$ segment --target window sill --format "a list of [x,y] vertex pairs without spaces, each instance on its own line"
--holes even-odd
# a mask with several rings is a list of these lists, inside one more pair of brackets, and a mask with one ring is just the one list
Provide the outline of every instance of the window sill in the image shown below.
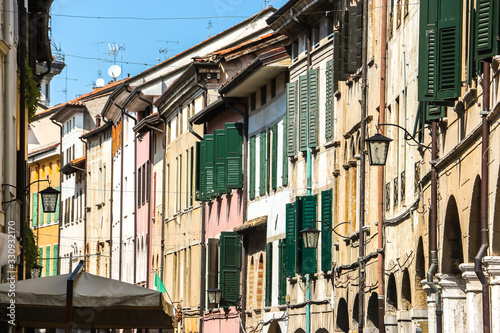
[[278,309],[281,311],[283,311],[287,310],[287,305],[286,304],[284,305],[278,305]]
[[324,148],[326,149],[328,148],[335,147],[335,148],[340,146],[340,141],[336,140],[331,140],[333,141],[330,141],[324,144]]
[[272,308],[271,306],[267,306],[263,308],[264,312],[270,312]]

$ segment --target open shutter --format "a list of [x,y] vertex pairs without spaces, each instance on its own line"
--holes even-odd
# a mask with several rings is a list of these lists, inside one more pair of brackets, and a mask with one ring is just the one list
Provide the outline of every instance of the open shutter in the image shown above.
[[287,283],[286,274],[286,243],[285,239],[280,239],[278,244],[279,252],[279,256],[278,265],[279,263],[278,272],[279,273],[278,280],[278,304],[286,304],[286,294],[287,288],[286,281]]
[[270,191],[271,177],[272,173],[271,168],[272,161],[271,160],[271,150],[272,136],[272,132],[271,128],[268,128],[267,131],[266,152],[266,162],[267,160],[266,167],[266,192],[269,193]]
[[228,192],[227,179],[227,159],[226,155],[227,151],[227,145],[226,130],[215,130],[213,136],[214,134],[215,158],[215,192],[219,194],[226,193]]
[[288,161],[286,141],[287,135],[287,130],[286,132],[287,124],[287,120],[285,116],[283,119],[283,135],[282,148],[283,152],[282,161],[282,186],[287,186],[288,184]]
[[500,19],[500,4],[498,0],[476,0],[476,12],[475,41],[475,60],[488,60],[499,53],[500,25],[499,23]]
[[[311,195],[309,196],[302,196],[302,221],[301,230],[305,229],[309,227],[315,227],[317,219],[316,217],[317,207],[317,195]],[[300,237],[300,240],[302,248],[302,274],[314,274],[317,270],[316,249],[306,249],[303,244],[302,237]]]
[[296,202],[286,204],[286,277],[292,277],[295,275],[296,263],[296,258],[297,246],[296,241],[297,237],[296,214]]
[[195,152],[196,158],[196,163],[195,168],[196,166],[195,185],[195,190],[196,200],[201,200],[200,197],[201,188],[202,172],[204,175],[204,168],[201,167],[201,142],[197,142],[195,143],[196,147],[196,154]]
[[38,256],[38,264],[41,266],[43,266],[43,247],[41,247],[43,246],[39,247]]
[[296,128],[297,106],[297,82],[289,82],[287,86],[286,115],[286,124],[287,122],[286,131],[286,143],[283,144],[286,145],[287,157],[294,157],[296,152]]
[[275,123],[272,128],[272,150],[271,154],[272,184],[272,189],[275,190],[277,189],[277,167],[278,163],[277,160],[278,138],[278,128],[277,123]]
[[241,123],[226,123],[225,127],[227,143],[227,186],[232,189],[235,188],[243,188],[243,175],[242,160],[243,138],[243,127]]
[[307,117],[308,109],[308,74],[299,77],[299,151],[304,152],[307,148],[307,139],[308,121]]
[[205,176],[206,180],[205,189],[206,190],[205,194],[205,198],[215,196],[215,151],[214,138],[213,134],[208,134],[204,136],[205,146]]
[[204,140],[196,144],[199,151],[199,185],[198,200],[205,201],[209,199],[209,196],[207,196],[207,182],[206,155],[207,157],[206,141]]
[[38,225],[38,193],[33,193],[32,196],[32,225],[33,227],[37,227]]
[[220,241],[220,275],[221,279],[220,288],[222,290],[221,307],[226,308],[230,306],[236,306],[239,304],[240,294],[240,279],[241,257],[241,243],[239,235],[234,232],[221,232]]
[[266,135],[266,131],[262,131],[259,137],[260,159],[259,164],[260,162],[260,179],[259,196],[261,196],[265,195],[266,190],[267,172],[266,174],[267,160],[266,156],[267,148],[266,141],[267,136]]
[[424,136],[423,129],[425,125],[425,113],[424,108],[425,102],[418,102],[417,112],[414,125],[413,136],[414,138],[418,133],[418,141],[423,144]]
[[256,174],[255,168],[256,156],[256,136],[252,136],[250,139],[250,143],[249,156],[250,161],[249,172],[250,172],[249,179],[249,196],[250,200],[256,199],[255,198]]
[[469,37],[468,42],[467,61],[467,81],[468,85],[472,85],[472,80],[475,78],[477,70],[476,69],[475,51],[476,43],[476,23],[475,25],[476,19],[476,12],[473,6],[474,0],[469,0],[469,20],[468,33]]
[[[60,208],[59,209],[60,205],[60,196],[58,196],[58,199],[56,203],[55,218],[55,222],[59,222]],[[60,186],[58,186],[57,185],[56,190],[60,191]]]
[[272,260],[273,255],[272,252],[272,242],[266,244],[266,257],[265,288],[265,306],[267,307],[271,306],[272,290],[272,267],[273,269]]
[[436,76],[437,72],[436,63],[436,56],[437,6],[437,1],[433,0],[421,0],[420,5],[419,47],[418,81],[418,101],[427,101],[434,100],[436,96]]
[[325,138],[327,142],[332,141],[333,139],[333,100],[334,96],[333,85],[333,60],[329,60],[326,64],[325,79],[325,100],[326,98],[325,105]]
[[50,245],[47,245],[46,248],[46,258],[43,265],[41,265],[45,267],[45,276],[50,276],[50,272],[51,256],[51,249]]
[[362,66],[362,28],[363,24],[362,13],[363,15],[362,6],[362,1],[358,5],[354,6],[350,6],[346,14],[349,19],[348,26],[348,30],[347,59],[347,71],[350,75],[354,73]]
[[345,80],[347,77],[343,71],[343,56],[342,33],[336,30],[333,34],[333,45],[334,43],[333,50],[334,55],[333,58],[333,82],[334,86],[333,90],[334,92],[338,90],[338,81]]
[[332,267],[332,229],[331,231],[332,223],[332,189],[322,191],[321,198],[321,219],[322,223],[321,234],[322,245],[321,248],[321,271],[330,271]]
[[319,110],[319,82],[318,78],[319,72],[317,68],[309,71],[308,74],[308,97],[309,119],[309,124],[308,128],[309,132],[309,147],[318,147],[318,140]]
[[40,226],[42,226],[44,225],[44,221],[45,213],[43,207],[43,203],[41,199],[41,195],[38,192],[38,195],[40,198],[39,200],[41,208],[40,206],[40,210],[39,219]]
[[58,244],[56,244],[54,245],[53,254],[53,264],[52,271],[53,271],[52,275],[57,275],[58,265],[58,254],[59,256],[58,249]]
[[446,117],[446,107],[432,104],[433,103],[428,103],[424,102],[425,108],[425,122],[427,123],[438,120],[444,117]]

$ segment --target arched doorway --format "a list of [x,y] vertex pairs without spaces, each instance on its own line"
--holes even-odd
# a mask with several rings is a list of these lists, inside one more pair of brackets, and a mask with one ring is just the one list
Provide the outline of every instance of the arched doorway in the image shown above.
[[393,273],[391,273],[388,280],[387,289],[386,296],[387,294],[386,311],[388,313],[395,313],[397,309],[398,304],[397,297],[397,289],[396,284],[395,277]]
[[329,333],[325,328],[321,328],[319,329],[314,333]]
[[424,253],[423,242],[422,237],[419,237],[417,248],[416,256],[415,273],[415,300],[417,308],[426,308],[427,306],[426,300],[427,298],[426,292],[424,290],[421,281],[425,279],[425,258]]
[[378,329],[379,328],[378,307],[378,294],[374,292],[373,292],[370,297],[368,302],[367,319],[367,326],[373,326],[377,328]]
[[472,195],[470,214],[469,223],[469,241],[468,258],[468,262],[473,262],[476,255],[479,251],[481,244],[481,222],[480,217],[481,195],[480,196],[481,189],[481,180],[478,174],[475,180]]
[[443,252],[442,257],[442,273],[453,275],[460,275],[461,273],[459,266],[463,261],[462,233],[461,232],[459,217],[457,205],[454,196],[451,196],[448,202],[446,213],[444,228]]
[[410,279],[408,269],[405,269],[403,273],[402,285],[401,290],[402,294],[401,295],[401,301],[402,309],[405,310],[409,310],[412,308],[411,291]]
[[358,326],[359,322],[359,295],[356,295],[353,305],[352,314],[352,326],[355,330]]
[[268,333],[280,333],[282,332],[279,325],[277,320],[273,320],[275,321],[272,321],[269,328]]
[[337,306],[337,315],[336,324],[338,329],[343,332],[348,332],[349,330],[349,321],[348,306],[346,301],[344,298],[340,298],[340,299]]

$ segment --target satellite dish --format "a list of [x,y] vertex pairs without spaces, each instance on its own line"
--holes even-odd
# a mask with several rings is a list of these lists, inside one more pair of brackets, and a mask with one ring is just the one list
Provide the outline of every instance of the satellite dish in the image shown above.
[[99,87],[103,87],[105,86],[105,82],[104,79],[100,78],[99,77],[96,81],[96,86]]
[[114,79],[115,79],[121,75],[121,70],[120,66],[116,65],[112,65],[108,70],[108,75]]

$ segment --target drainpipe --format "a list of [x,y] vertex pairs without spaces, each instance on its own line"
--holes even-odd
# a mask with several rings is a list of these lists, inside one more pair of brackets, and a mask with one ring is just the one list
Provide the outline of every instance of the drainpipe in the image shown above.
[[481,115],[482,119],[482,148],[481,171],[482,175],[481,180],[481,206],[480,210],[481,228],[481,246],[474,260],[474,270],[482,285],[483,333],[490,333],[490,298],[489,293],[488,280],[485,276],[482,270],[482,259],[487,254],[487,250],[489,246],[488,231],[488,190],[489,172],[488,168],[489,154],[489,123],[486,116],[489,114],[490,98],[490,64],[483,61],[483,72],[484,74],[482,84],[483,84],[482,107]]
[[[307,119],[306,142],[307,146],[306,153],[307,179],[307,195],[310,196],[312,191],[311,176],[312,178],[312,162],[311,149],[309,145],[309,104],[307,107],[307,114],[306,119]],[[310,298],[311,300],[310,291],[310,274],[306,274],[306,333],[311,333],[311,313]],[[307,41],[307,71],[309,71],[311,67],[312,63],[311,58],[311,30],[312,29],[308,28]]]
[[[84,247],[85,271],[88,264],[89,266],[90,264],[90,258],[91,257],[87,258],[87,221],[86,217],[87,217],[86,211],[87,203],[87,162],[88,164],[87,157],[87,150],[88,146],[86,141],[80,137],[79,139],[85,144],[85,167],[84,171],[85,179],[84,189],[85,201],[85,207],[83,207],[84,217]],[[86,262],[88,258],[89,262]]]
[[[63,126],[57,122],[52,119],[51,118],[51,122],[58,126],[60,129],[60,135],[59,152],[60,150],[59,157],[59,162],[61,168],[64,162],[61,160],[62,144]],[[60,238],[61,234],[61,225],[65,223],[64,222],[62,218],[63,216],[63,210],[59,208],[59,216],[58,237],[58,243],[59,247],[61,242]],[[61,200],[62,189],[62,185],[63,177],[61,172],[59,173],[60,183],[60,189],[61,193],[59,196],[59,204],[61,208],[61,206],[62,198]],[[58,262],[57,274],[61,274],[61,263],[59,259]],[[60,254],[60,249],[59,252]]]
[[437,171],[435,165],[438,157],[437,154],[437,135],[438,125],[436,121],[432,121],[432,126],[431,132],[432,140],[432,155],[430,163],[431,165],[431,202],[430,211],[429,234],[429,242],[430,264],[427,274],[427,281],[432,293],[434,293],[436,297],[436,313],[437,333],[442,333],[442,318],[441,297],[440,290],[437,285],[433,280],[434,276],[438,269],[437,238]]

